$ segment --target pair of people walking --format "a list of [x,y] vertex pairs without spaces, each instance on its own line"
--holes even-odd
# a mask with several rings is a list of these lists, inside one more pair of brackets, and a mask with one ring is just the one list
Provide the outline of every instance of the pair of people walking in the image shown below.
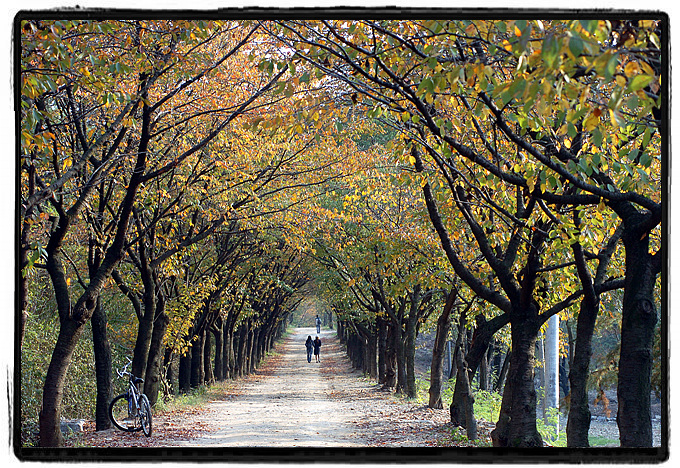
[[307,351],[307,361],[311,363],[312,355],[313,354],[315,358],[315,362],[320,362],[320,353],[321,341],[318,335],[313,341],[310,335],[307,339],[305,344]]

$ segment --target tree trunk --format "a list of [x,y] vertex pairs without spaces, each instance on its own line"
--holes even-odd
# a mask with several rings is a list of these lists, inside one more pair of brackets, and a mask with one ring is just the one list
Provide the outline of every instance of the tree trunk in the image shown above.
[[649,251],[649,236],[646,232],[642,235],[634,228],[624,233],[623,237],[626,253],[626,262],[625,285],[622,310],[621,341],[618,381],[618,408],[617,419],[622,447],[651,447],[653,443],[651,419],[651,403],[650,399],[651,387],[652,352],[657,316],[654,300],[654,288],[657,272],[657,268]]
[[60,427],[61,405],[63,396],[64,382],[71,360],[75,346],[82,333],[82,324],[72,320],[62,322],[56,344],[52,354],[52,358],[46,376],[43,391],[43,401],[39,419],[40,427],[40,447],[57,447],[63,445],[63,438]]
[[511,356],[511,350],[507,350],[499,375],[498,380],[494,389],[498,392],[504,394],[503,387],[504,383],[506,379],[509,367]]
[[178,357],[170,348],[166,348],[163,363],[163,369],[165,369],[165,377],[168,384],[168,390],[171,395],[179,395],[179,361]]
[[251,322],[249,320],[247,337],[246,354],[246,374],[251,374],[254,370],[253,354],[254,340],[255,337],[253,327]]
[[458,355],[463,353],[464,343],[466,332],[467,312],[471,306],[469,306],[462,310],[459,318],[456,342],[454,349],[452,363],[453,361],[452,373],[454,373],[453,369],[455,368],[455,372],[456,382],[454,388],[454,392],[451,403],[449,407],[450,421],[455,426],[466,427],[465,416],[464,385],[464,381],[468,381],[468,376],[460,377],[458,375],[459,370],[458,359]]
[[203,354],[205,341],[205,332],[200,332],[194,339],[191,349],[191,369],[190,384],[191,388],[198,388],[204,383],[204,358]]
[[587,393],[587,384],[589,373],[589,366],[592,355],[592,338],[597,317],[599,304],[584,300],[580,303],[580,309],[577,321],[577,332],[573,358],[569,373],[570,389],[570,403],[566,431],[568,447],[589,447],[589,440],[588,436],[591,418]]
[[165,348],[163,344],[163,340],[170,321],[169,317],[165,312],[164,301],[159,301],[157,308],[157,316],[154,323],[152,334],[148,349],[148,354],[144,382],[144,392],[147,396],[152,406],[156,404],[160,390],[162,369],[162,364],[165,352]]
[[247,359],[246,355],[247,335],[248,330],[246,324],[242,323],[239,327],[238,333],[237,337],[238,337],[236,349],[237,353],[236,358],[236,373],[237,377],[242,377],[247,375]]
[[224,369],[225,369],[224,362],[224,338],[223,323],[220,322],[219,327],[217,327],[212,331],[215,341],[214,368],[213,373],[216,381],[221,381],[225,380]]
[[185,394],[189,393],[191,386],[192,362],[192,351],[190,348],[186,353],[180,357],[179,364],[178,374],[179,386],[179,392]]
[[215,379],[211,362],[212,348],[212,333],[209,331],[205,331],[204,334],[205,339],[203,353],[203,383],[208,385],[213,383]]
[[[476,327],[468,351],[464,356],[468,373],[467,380],[472,381],[479,366],[481,361],[485,358],[491,342],[495,333],[507,324],[509,314],[504,314],[487,321],[481,314],[476,317]],[[457,378],[451,405],[450,409],[451,421],[454,424],[466,427],[465,419],[465,412],[464,387],[458,383],[461,379]],[[457,341],[456,349],[464,349],[462,340],[465,335],[464,321],[466,313],[470,306],[469,305],[461,316],[462,326],[459,330],[459,338]]]
[[377,379],[378,372],[377,367],[377,336],[373,333],[369,333],[367,340],[366,346],[367,364],[367,370],[369,377],[373,380]]
[[404,352],[406,373],[406,394],[407,398],[415,398],[417,394],[415,372],[415,354],[418,316],[415,310],[419,305],[411,303],[411,311],[407,319],[404,348]]
[[479,373],[477,374],[478,380],[478,388],[481,390],[487,391],[488,389],[488,348],[487,352],[483,354],[481,359],[479,363]]
[[[151,340],[153,335],[154,321],[157,315],[157,311],[158,303],[156,295],[156,284],[153,272],[148,266],[145,251],[145,247],[142,243],[140,247],[142,262],[145,266],[140,268],[140,272],[144,289],[142,314],[139,318],[137,334],[133,354],[131,371],[135,376],[146,379],[146,368],[149,357],[149,351]],[[140,240],[140,244],[144,241]]]
[[405,393],[407,388],[406,369],[406,361],[404,341],[402,324],[393,322],[395,334],[393,335],[396,359],[397,371],[397,383],[395,391],[397,393]]
[[386,381],[387,365],[387,352],[388,346],[387,342],[388,336],[388,323],[382,318],[378,317],[376,321],[378,332],[378,343],[377,341],[378,349],[378,383],[384,385]]
[[474,416],[474,400],[470,382],[468,378],[469,372],[467,368],[467,364],[463,358],[461,349],[460,348],[456,356],[456,362],[458,369],[458,377],[461,383],[462,393],[462,405],[465,416],[465,424],[467,435],[469,440],[477,440],[477,427],[476,420]]
[[225,352],[224,363],[226,367],[225,377],[229,379],[234,379],[236,376],[236,365],[234,345],[234,330],[230,327],[225,327],[225,344],[224,342]]
[[95,424],[97,432],[111,428],[111,424],[108,412],[108,407],[111,400],[112,388],[112,362],[110,345],[107,334],[107,319],[106,314],[101,305],[101,300],[97,299],[97,304],[91,320],[95,361],[95,368],[97,387],[97,392],[95,408]]
[[502,416],[491,435],[495,445],[514,447],[543,447],[543,442],[536,425],[536,393],[534,382],[535,349],[539,325],[536,319],[535,306],[530,305],[531,310],[520,313],[513,313],[514,318],[511,322],[512,352],[508,377],[509,390],[507,384],[504,393],[501,412]]
[[395,334],[399,331],[395,330],[394,324],[390,322],[387,327],[385,358],[385,375],[384,388],[389,389],[394,389],[397,384],[397,351]]
[[442,410],[443,404],[441,398],[445,349],[451,324],[451,313],[457,294],[457,288],[453,287],[449,294],[443,311],[437,321],[437,325],[435,338],[433,346],[431,366],[431,376],[429,392],[429,400],[428,407]]

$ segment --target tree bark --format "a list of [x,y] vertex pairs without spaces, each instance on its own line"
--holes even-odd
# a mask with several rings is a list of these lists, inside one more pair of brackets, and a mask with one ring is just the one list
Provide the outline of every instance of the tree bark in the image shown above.
[[101,305],[101,300],[97,299],[97,304],[91,320],[95,361],[97,392],[95,407],[95,421],[96,431],[106,430],[110,428],[111,424],[108,412],[108,407],[111,400],[112,388],[112,362],[110,345],[107,334],[107,319],[106,314]]
[[588,436],[591,418],[587,393],[587,385],[590,361],[592,354],[592,339],[598,312],[598,304],[583,300],[580,305],[579,315],[577,321],[577,332],[573,360],[569,371],[570,393],[570,403],[566,430],[568,447],[589,447],[589,440]]
[[502,365],[499,375],[498,380],[494,389],[499,392],[504,394],[504,391],[502,391],[504,383],[506,379],[510,361],[511,355],[511,350],[508,350]]
[[397,354],[395,334],[398,332],[392,322],[390,322],[387,327],[385,357],[385,372],[384,389],[394,389],[397,384]]
[[180,356],[179,363],[178,374],[179,392],[183,394],[189,393],[191,386],[192,362],[192,352],[190,348],[184,355]]
[[463,358],[461,349],[458,350],[456,357],[456,364],[458,368],[457,376],[461,383],[463,405],[463,411],[465,415],[465,422],[466,432],[469,440],[477,440],[477,427],[476,420],[474,416],[474,399],[471,386],[468,377],[469,372],[466,363]]
[[215,381],[221,381],[225,380],[224,369],[224,333],[223,329],[224,325],[223,325],[221,318],[211,331],[213,334],[215,341],[214,368],[213,373]]
[[417,394],[415,372],[415,360],[417,328],[418,315],[417,314],[418,303],[412,299],[411,302],[411,310],[406,321],[406,327],[404,349],[404,361],[406,373],[406,394],[407,398],[415,398]]
[[535,318],[535,310],[523,313],[519,312],[514,313],[514,318],[511,322],[512,352],[507,383],[511,382],[510,392],[507,384],[504,392],[502,416],[491,435],[495,446],[524,447],[543,447],[543,442],[536,425],[536,391],[534,385],[535,350],[537,335],[540,325]]
[[163,339],[170,322],[169,318],[165,312],[163,306],[159,314],[154,323],[152,336],[150,342],[144,382],[144,392],[147,396],[152,406],[154,406],[158,400],[160,390],[162,369],[162,364],[165,352],[165,348],[163,344]]
[[386,321],[379,316],[376,321],[378,332],[378,339],[377,343],[378,347],[378,383],[383,385],[386,383],[387,375],[387,351],[388,347],[387,343],[388,335],[388,325]]
[[205,342],[205,332],[200,332],[194,338],[191,349],[191,371],[190,384],[191,388],[198,388],[204,383],[204,358],[203,354]]
[[211,361],[212,349],[212,333],[209,331],[205,331],[204,334],[205,340],[203,350],[203,377],[202,384],[208,385],[214,382],[215,378],[213,373],[213,369]]
[[649,235],[636,229],[631,229],[624,232],[623,239],[626,251],[626,264],[625,285],[622,310],[621,341],[618,381],[618,408],[617,419],[620,435],[621,447],[651,447],[653,443],[651,419],[651,386],[652,352],[657,316],[654,300],[654,288],[658,268],[649,252]]
[[431,371],[431,375],[428,407],[438,409],[444,408],[441,398],[441,394],[443,375],[443,368],[445,349],[451,324],[451,312],[459,290],[454,286],[449,293],[442,313],[438,319],[432,354]]

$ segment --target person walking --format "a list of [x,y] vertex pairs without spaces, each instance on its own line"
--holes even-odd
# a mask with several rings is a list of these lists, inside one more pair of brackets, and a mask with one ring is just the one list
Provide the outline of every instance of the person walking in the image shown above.
[[321,333],[320,332],[321,324],[321,320],[317,314],[315,319],[317,334]]
[[308,363],[311,363],[312,355],[312,354],[314,350],[314,342],[311,337],[309,335],[305,343],[306,348],[307,352],[307,357]]
[[320,353],[321,341],[318,336],[317,336],[313,342],[314,354],[317,363],[321,362],[320,361]]

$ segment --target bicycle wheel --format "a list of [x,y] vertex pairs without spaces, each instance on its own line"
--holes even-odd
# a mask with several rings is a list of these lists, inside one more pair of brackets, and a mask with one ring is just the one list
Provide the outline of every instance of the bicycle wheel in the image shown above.
[[116,396],[112,401],[109,407],[109,415],[112,423],[119,429],[128,432],[132,432],[140,429],[137,418],[135,417],[133,412],[130,411],[127,393]]
[[140,415],[139,413],[143,433],[148,437],[150,437],[152,432],[152,418],[151,407],[148,399],[146,395],[142,394],[140,401]]

